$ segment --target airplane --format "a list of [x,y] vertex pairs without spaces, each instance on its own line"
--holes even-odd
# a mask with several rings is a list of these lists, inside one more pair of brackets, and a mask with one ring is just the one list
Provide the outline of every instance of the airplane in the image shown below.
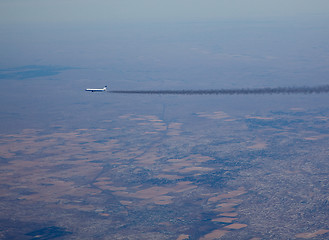
[[89,88],[85,89],[85,91],[98,92],[102,92],[107,90],[107,86],[103,87],[105,88],[99,89],[93,89]]

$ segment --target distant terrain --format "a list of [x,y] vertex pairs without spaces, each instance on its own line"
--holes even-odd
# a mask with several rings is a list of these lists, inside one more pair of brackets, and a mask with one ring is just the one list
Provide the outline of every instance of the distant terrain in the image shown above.
[[197,123],[196,127],[180,122],[167,122],[154,115],[125,114],[116,119],[106,121],[108,127],[99,129],[77,129],[68,131],[59,126],[51,132],[40,129],[27,129],[17,134],[2,134],[0,147],[2,159],[1,183],[2,221],[7,221],[6,227],[0,230],[2,238],[23,239],[50,239],[55,236],[62,236],[66,239],[99,237],[105,239],[218,239],[300,239],[304,238],[325,239],[329,230],[328,223],[327,161],[328,117],[316,112],[310,113],[302,109],[290,109],[289,111],[259,116],[251,114],[239,119],[221,111],[211,112],[196,112],[190,121]]

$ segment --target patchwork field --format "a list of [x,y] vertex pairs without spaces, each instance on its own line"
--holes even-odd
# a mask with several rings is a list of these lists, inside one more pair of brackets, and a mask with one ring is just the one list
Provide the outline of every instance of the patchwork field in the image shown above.
[[[278,121],[290,122],[291,113],[267,116],[247,116],[241,119],[233,118],[221,111],[212,113],[196,113],[195,119],[207,119],[205,123],[211,128],[214,123],[217,127],[215,134],[205,141],[203,132],[198,128],[191,129],[181,123],[164,121],[155,116],[123,115],[108,129],[77,129],[69,131],[59,127],[53,132],[37,129],[28,129],[16,134],[1,135],[0,148],[2,162],[0,175],[1,221],[16,222],[20,229],[10,226],[1,229],[1,236],[25,239],[41,237],[45,239],[52,234],[68,239],[84,236],[88,238],[97,234],[104,239],[119,239],[125,236],[129,239],[275,239],[326,239],[329,231],[327,206],[328,196],[327,134],[323,134],[324,129],[328,129],[328,118],[301,116],[298,125],[279,125]],[[321,128],[313,129],[313,121],[321,121]],[[78,229],[77,224],[82,218],[84,222]],[[29,226],[26,221],[34,223],[34,227]]]

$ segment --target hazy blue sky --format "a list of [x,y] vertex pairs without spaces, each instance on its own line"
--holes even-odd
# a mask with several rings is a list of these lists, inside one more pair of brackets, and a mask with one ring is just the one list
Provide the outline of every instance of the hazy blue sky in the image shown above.
[[232,19],[256,19],[290,17],[310,17],[320,15],[327,15],[329,12],[329,0],[278,0],[274,1],[258,0],[168,0],[165,1],[161,0],[0,0],[0,22],[4,24],[9,23],[62,23],[108,22],[147,21],[188,21]]

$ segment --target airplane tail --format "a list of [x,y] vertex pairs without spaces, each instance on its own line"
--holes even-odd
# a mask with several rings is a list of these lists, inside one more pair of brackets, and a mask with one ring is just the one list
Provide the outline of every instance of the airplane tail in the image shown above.
[[107,86],[106,86],[103,88],[105,92],[107,90]]

